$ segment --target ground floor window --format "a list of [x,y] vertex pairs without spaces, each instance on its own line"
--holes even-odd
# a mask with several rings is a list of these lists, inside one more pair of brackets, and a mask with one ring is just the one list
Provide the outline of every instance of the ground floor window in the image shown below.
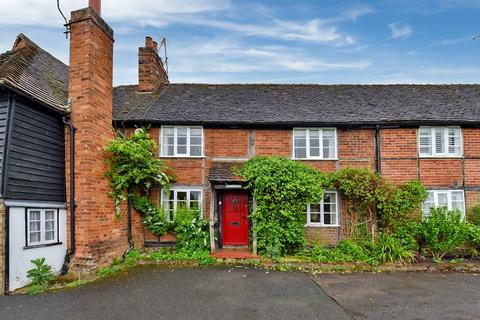
[[423,216],[429,216],[432,207],[446,207],[450,210],[459,210],[464,217],[465,211],[465,207],[464,194],[463,190],[427,190],[428,195],[423,205]]
[[192,209],[198,209],[202,214],[202,208],[203,194],[202,190],[198,189],[171,188],[170,190],[161,192],[161,201],[163,210],[165,210],[167,217],[169,221],[174,221],[174,213],[176,209],[182,206]]
[[33,246],[54,243],[58,242],[58,210],[54,209],[27,209],[26,215],[27,241],[27,246]]
[[335,226],[339,225],[338,212],[338,193],[335,191],[325,191],[323,199],[320,203],[311,204],[307,205],[306,212],[306,221],[308,226]]

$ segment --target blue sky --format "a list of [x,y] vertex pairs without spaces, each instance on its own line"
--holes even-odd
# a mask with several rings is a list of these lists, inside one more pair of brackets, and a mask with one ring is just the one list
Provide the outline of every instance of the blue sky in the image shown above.
[[[480,83],[480,40],[474,41],[473,37],[480,33],[480,0],[363,1],[323,0],[314,1],[186,0],[103,0],[103,16],[115,31],[115,54],[114,81],[116,85],[137,83],[137,49],[143,44],[145,35],[150,35],[157,40],[167,37],[170,77],[172,82],[243,83],[438,83]],[[3,13],[0,22],[0,52],[10,49],[17,34],[23,32],[43,48],[68,64],[68,42],[63,35],[62,18],[56,10],[56,0],[0,0]],[[68,17],[71,10],[85,7],[87,0],[60,0],[61,5]]]

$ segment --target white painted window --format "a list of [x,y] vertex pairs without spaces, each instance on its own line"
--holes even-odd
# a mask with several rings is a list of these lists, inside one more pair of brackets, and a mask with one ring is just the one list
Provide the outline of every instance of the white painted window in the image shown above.
[[200,214],[202,213],[202,208],[203,194],[202,190],[198,189],[186,189],[176,188],[174,189],[170,189],[169,192],[165,191],[161,191],[161,199],[162,207],[167,215],[167,219],[170,221],[174,221],[174,213],[176,209],[182,206],[194,210],[199,210]]
[[293,159],[337,159],[337,136],[335,128],[297,128],[293,130]]
[[338,193],[335,191],[325,191],[324,196],[321,202],[316,204],[311,204],[307,205],[306,212],[306,220],[308,226],[339,226],[339,222]]
[[161,148],[160,155],[163,157],[199,157],[203,156],[203,127],[172,126],[161,126],[160,140]]
[[463,190],[428,190],[427,192],[428,196],[423,205],[423,216],[429,216],[431,211],[431,207],[446,207],[450,210],[459,210],[464,218],[465,211],[465,207],[464,194]]
[[27,221],[27,246],[32,246],[49,244],[58,242],[57,231],[58,233],[57,226],[58,213],[56,209],[28,209],[27,212],[26,223]]
[[420,127],[419,132],[419,155],[422,157],[457,157],[462,156],[462,142],[461,129],[458,127]]

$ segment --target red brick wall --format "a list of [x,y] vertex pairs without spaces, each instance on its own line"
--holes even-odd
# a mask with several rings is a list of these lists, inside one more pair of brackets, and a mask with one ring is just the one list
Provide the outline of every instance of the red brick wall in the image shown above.
[[[76,251],[72,263],[74,267],[86,269],[108,264],[114,257],[119,257],[127,247],[125,209],[121,220],[114,219],[115,210],[112,201],[108,196],[110,190],[107,181],[102,178],[106,168],[104,161],[105,155],[103,149],[108,141],[113,137],[111,126],[112,120],[112,81],[113,33],[103,20],[89,8],[72,12],[71,23],[70,61],[69,82],[69,95],[72,100],[71,120],[77,129],[75,137],[75,182],[76,192],[75,196],[76,206]],[[136,239],[141,238],[143,233],[140,228],[136,228]],[[66,175],[69,179],[68,162]],[[139,219],[134,216],[134,220],[139,224]]]
[[[464,166],[466,187],[480,186],[480,129],[463,129],[464,149],[465,159],[451,158],[418,158],[417,141],[417,128],[394,128],[381,130],[381,167],[382,175],[398,183],[420,178],[427,188],[451,188],[455,185],[462,186],[462,161]],[[168,159],[168,163],[177,171],[177,183],[183,185],[203,185],[205,189],[204,196],[204,211],[207,217],[210,211],[210,195],[207,175],[212,162],[219,158],[231,158],[244,159],[248,157],[250,131],[254,132],[254,145],[253,149],[256,156],[267,156],[278,155],[292,158],[292,130],[262,129],[251,130],[243,129],[220,129],[206,128],[204,132],[205,140],[205,159]],[[376,165],[375,148],[375,129],[338,129],[338,160],[329,160],[303,161],[309,165],[323,171],[329,172],[346,167],[364,167],[374,170]],[[328,227],[309,227],[305,229],[309,241],[322,241],[326,244],[332,244],[346,236],[344,228]],[[480,191],[466,191],[466,203],[468,207],[480,201]],[[345,206],[341,205],[340,220],[346,223]],[[158,136],[158,131],[152,132],[152,136]]]
[[159,87],[168,83],[168,78],[162,61],[158,54],[158,44],[153,41],[151,37],[146,37],[145,46],[140,48],[138,55],[139,59],[138,68],[138,74],[139,80],[138,91],[143,92],[151,92]]

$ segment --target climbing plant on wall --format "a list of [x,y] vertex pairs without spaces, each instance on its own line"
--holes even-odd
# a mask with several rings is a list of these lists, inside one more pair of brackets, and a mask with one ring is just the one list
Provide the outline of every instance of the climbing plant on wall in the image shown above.
[[150,137],[148,128],[136,129],[132,136],[124,137],[119,135],[108,143],[105,149],[108,155],[106,161],[108,168],[104,176],[110,180],[110,184],[111,190],[110,195],[113,199],[115,204],[115,214],[118,216],[121,212],[121,204],[128,196],[132,196],[134,207],[145,216],[145,225],[155,233],[160,233],[167,228],[165,219],[163,213],[148,199],[148,195],[152,187],[155,186],[168,190],[169,177],[165,174],[167,168],[162,161],[158,158],[157,145]]
[[304,246],[305,242],[305,217],[304,213],[307,204],[313,202],[319,202],[323,194],[322,182],[324,177],[320,172],[300,162],[280,157],[257,157],[248,161],[240,171],[248,182],[246,187],[251,190],[256,200],[256,209],[251,216],[256,222],[255,230],[258,236],[258,249],[272,256],[278,256],[286,253],[290,253]]

